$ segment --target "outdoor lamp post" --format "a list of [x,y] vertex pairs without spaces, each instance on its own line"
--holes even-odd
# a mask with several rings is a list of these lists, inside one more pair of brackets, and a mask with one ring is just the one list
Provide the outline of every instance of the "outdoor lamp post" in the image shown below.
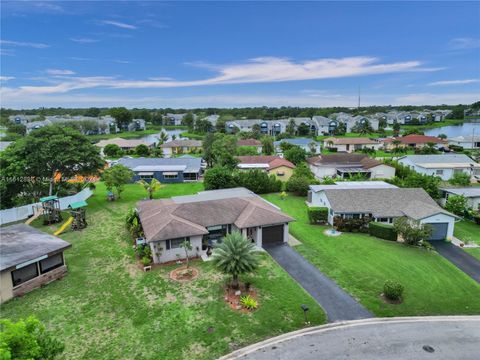
[[307,305],[303,304],[302,303],[301,307],[304,312],[304,314],[305,324],[309,324],[307,317],[307,313],[309,309]]

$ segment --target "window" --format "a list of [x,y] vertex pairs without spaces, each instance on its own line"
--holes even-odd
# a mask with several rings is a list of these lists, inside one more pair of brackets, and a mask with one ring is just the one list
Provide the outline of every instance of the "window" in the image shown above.
[[197,180],[197,173],[184,173],[183,176],[184,180],[191,181]]
[[28,265],[19,269],[12,271],[12,278],[13,286],[17,286],[21,284],[38,276],[37,262],[32,264]]
[[389,222],[389,218],[377,218],[377,222]]
[[285,172],[281,171],[279,171],[275,174],[278,176],[284,176],[285,174]]
[[463,172],[463,170],[461,169],[454,169],[454,174],[464,173]]
[[43,274],[54,269],[59,267],[63,265],[63,258],[62,253],[59,253],[45,259],[41,261],[40,262],[40,270],[41,274]]
[[166,240],[166,250],[175,249],[180,248],[182,243],[186,240],[186,241],[190,242],[190,237],[185,237],[187,238],[179,238],[168,240]]
[[437,175],[443,175],[443,170],[436,170],[435,173]]
[[164,173],[163,175],[164,179],[177,179],[178,177],[178,173],[172,174],[174,173]]
[[153,176],[151,175],[140,175],[140,179],[143,180],[152,180]]

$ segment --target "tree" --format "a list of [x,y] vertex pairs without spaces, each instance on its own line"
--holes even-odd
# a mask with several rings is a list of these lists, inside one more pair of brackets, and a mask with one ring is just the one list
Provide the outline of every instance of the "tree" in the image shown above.
[[229,168],[234,169],[238,163],[238,161],[235,157],[237,146],[237,138],[232,135],[227,135],[216,133],[214,139],[215,139],[211,145],[211,148],[209,156],[211,155],[213,159],[213,163],[218,166],[224,166]]
[[153,156],[158,158],[162,158],[164,157],[163,150],[161,147],[156,147],[155,149],[154,147],[152,154]]
[[443,134],[439,134],[437,137],[441,139],[447,139],[447,135],[442,133]]
[[286,127],[286,133],[291,137],[293,137],[295,134],[296,123],[295,123],[294,119],[290,119],[289,122]]
[[147,191],[148,196],[150,200],[153,199],[153,193],[159,190],[162,186],[162,185],[156,178],[152,178],[150,182],[148,182],[142,179],[136,182],[144,187],[143,188]]
[[254,271],[258,267],[260,262],[258,252],[254,245],[238,231],[235,231],[223,237],[223,241],[214,248],[212,256],[212,262],[217,269],[224,273],[232,276],[231,286],[234,288],[239,288],[239,275]]
[[258,194],[277,192],[281,190],[282,186],[282,182],[275,177],[275,175],[268,175],[266,172],[259,169],[253,169],[251,170],[238,172],[234,177],[234,182],[236,186],[244,187]]
[[247,155],[253,156],[258,155],[258,152],[256,147],[252,146],[241,146],[237,148],[237,155],[242,156],[249,156]]
[[360,134],[366,134],[374,132],[374,131],[369,120],[365,119],[361,119],[363,120],[358,121],[354,127],[352,128],[352,132],[356,132]]
[[150,152],[150,150],[148,146],[144,144],[140,144],[135,147],[135,154],[139,156],[148,156]]
[[85,111],[84,116],[93,117],[98,117],[100,115],[101,111],[100,109],[95,107],[91,107]]
[[400,132],[400,125],[395,118],[393,125],[393,132],[394,136],[398,136]]
[[441,178],[435,176],[420,174],[415,172],[411,172],[403,181],[400,185],[400,187],[413,188],[423,188],[432,198],[437,199],[440,197],[439,187],[440,181],[441,183]]
[[103,152],[106,156],[110,157],[114,157],[117,158],[123,156],[124,152],[118,145],[114,144],[108,144],[103,148]]
[[120,129],[125,130],[128,128],[128,124],[131,122],[133,117],[131,112],[127,109],[124,107],[118,107],[110,109],[110,115],[116,120],[117,124]]
[[203,119],[201,120],[197,120],[195,123],[195,132],[203,134],[212,131],[213,127],[213,126],[210,121]]
[[181,247],[185,250],[186,258],[186,267],[188,270],[189,266],[189,256],[188,251],[190,251],[192,250],[192,246],[190,242],[190,241],[185,240],[181,243],[180,247]]
[[297,129],[299,135],[302,136],[306,136],[310,134],[310,129],[309,125],[303,123],[299,125]]
[[26,126],[22,124],[7,123],[7,132],[10,133],[17,134],[23,136],[26,134]]
[[269,136],[265,136],[261,138],[262,146],[262,150],[263,154],[267,155],[271,155],[273,154],[275,150],[274,147],[273,138]]
[[128,167],[118,164],[105,170],[102,175],[102,179],[105,183],[107,190],[112,191],[113,187],[117,190],[118,198],[120,198],[121,193],[124,189],[124,186],[131,181],[134,175],[133,171],[131,171]]
[[205,190],[211,190],[218,189],[231,188],[236,186],[231,169],[224,167],[220,166],[216,166],[210,169],[205,172],[204,179],[204,184]]
[[0,320],[0,358],[5,360],[16,359],[38,359],[53,360],[63,353],[65,347],[63,343],[54,337],[47,331],[45,327],[37,318],[31,316],[25,319],[21,319],[15,323],[7,319]]
[[315,176],[308,166],[305,162],[301,162],[303,163],[298,164],[294,170],[293,172],[293,176],[296,177],[303,177],[309,180],[315,180]]
[[191,131],[194,127],[194,122],[195,122],[193,114],[189,112],[183,117],[181,123],[183,124],[181,125],[187,126]]
[[[94,145],[83,135],[74,129],[57,126],[46,126],[32,132],[8,147],[0,154],[0,164],[4,178],[13,177],[31,179],[27,182],[6,182],[0,179],[1,198],[2,204],[13,203],[16,196],[27,196],[31,200],[45,194],[45,179],[48,184],[48,194],[52,196],[55,183],[55,177],[61,174],[62,178],[70,178],[76,175],[88,176],[97,174],[104,165],[104,161],[100,155],[100,149]],[[57,186],[62,187],[61,182]]]
[[339,122],[337,127],[333,130],[333,135],[344,135],[346,132],[346,127],[345,123],[341,122]]
[[308,193],[310,182],[307,178],[298,176],[293,176],[287,181],[286,186],[287,191],[295,193],[300,196],[306,196]]
[[252,127],[252,132],[251,137],[255,139],[259,139],[260,138],[262,134],[261,133],[261,128],[260,124],[254,124]]
[[432,226],[428,224],[424,224],[417,220],[409,219],[406,217],[402,217],[395,219],[394,224],[395,231],[400,235],[401,235],[405,243],[409,245],[421,245],[425,241],[429,239],[431,235],[433,230]]
[[203,146],[203,157],[209,167],[213,165],[214,158],[213,155],[213,144],[216,138],[216,134],[212,133],[207,133],[204,138],[202,148]]
[[462,195],[449,195],[445,205],[445,209],[450,212],[457,215],[461,216],[465,215],[466,211],[468,210],[467,207],[467,198],[466,198]]
[[296,165],[301,164],[299,163],[305,162],[306,158],[306,151],[303,149],[297,146],[293,146],[293,147],[286,151],[285,154],[285,158]]
[[462,172],[454,172],[453,176],[452,177],[449,181],[449,183],[453,185],[466,186],[470,185],[470,176],[468,173]]

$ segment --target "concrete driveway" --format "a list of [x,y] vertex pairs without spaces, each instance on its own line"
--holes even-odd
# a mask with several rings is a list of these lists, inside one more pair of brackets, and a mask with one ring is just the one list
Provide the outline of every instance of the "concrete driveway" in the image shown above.
[[448,242],[442,241],[432,241],[430,242],[437,252],[456,266],[480,284],[480,261],[465,251],[458,247]]
[[225,360],[241,359],[246,360],[280,360],[295,359],[302,360],[335,359],[402,360],[407,359],[424,360],[441,360],[446,359],[478,360],[480,352],[480,316],[397,318],[369,319],[338,323],[305,329],[290,333],[241,349],[220,359]]
[[367,318],[374,317],[371,313],[342,289],[334,282],[298,253],[286,244],[273,247],[266,248],[267,252],[275,259],[277,263],[285,269],[321,306],[325,310],[329,322]]

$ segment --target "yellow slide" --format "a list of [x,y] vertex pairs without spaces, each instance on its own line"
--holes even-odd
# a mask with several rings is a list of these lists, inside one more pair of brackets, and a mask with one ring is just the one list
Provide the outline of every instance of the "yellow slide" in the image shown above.
[[68,226],[72,223],[73,219],[73,217],[69,217],[65,223],[55,232],[54,231],[54,235],[58,235],[65,231]]

